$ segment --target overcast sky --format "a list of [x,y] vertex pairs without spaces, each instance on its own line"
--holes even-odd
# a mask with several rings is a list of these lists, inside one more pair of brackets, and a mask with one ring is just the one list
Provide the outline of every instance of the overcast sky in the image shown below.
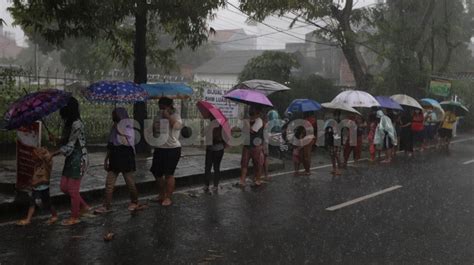
[[[215,29],[230,29],[243,28],[248,34],[255,35],[260,35],[275,32],[279,29],[284,30],[288,29],[290,22],[290,20],[286,18],[271,17],[265,20],[264,23],[270,25],[270,27],[260,23],[251,26],[246,24],[246,15],[242,13],[233,7],[230,6],[226,9],[218,10],[216,19],[208,23]],[[285,43],[290,42],[303,42],[304,38],[304,34],[308,33],[312,27],[311,27],[301,23],[296,23],[294,28],[283,33],[272,34],[267,36],[257,37],[257,49],[279,49],[284,48]],[[20,27],[12,27],[13,20],[6,8],[12,4],[7,0],[0,0],[0,17],[6,21],[7,25],[4,30],[14,32],[16,41],[20,45],[25,46],[24,35]],[[377,0],[358,0],[356,3],[356,7],[364,6],[374,4]],[[238,6],[238,0],[229,0],[229,2],[237,6]]]

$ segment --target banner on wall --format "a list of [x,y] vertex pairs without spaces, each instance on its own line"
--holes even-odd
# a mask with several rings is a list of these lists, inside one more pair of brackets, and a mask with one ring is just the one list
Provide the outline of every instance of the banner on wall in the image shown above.
[[448,80],[434,79],[430,81],[430,93],[439,96],[444,97],[448,97],[451,93],[451,85],[452,87],[451,81]]
[[204,100],[205,100],[211,103],[215,106],[219,108],[220,108],[223,113],[228,119],[237,118],[239,117],[239,108],[238,104],[235,103],[228,100],[223,97],[224,95],[227,91],[223,89],[215,88],[205,88],[204,93]]
[[15,186],[17,190],[23,190],[29,188],[33,177],[35,164],[34,153],[33,154],[34,149],[41,146],[41,122],[36,122],[31,125],[27,127],[22,127],[17,130],[16,153],[17,177]]

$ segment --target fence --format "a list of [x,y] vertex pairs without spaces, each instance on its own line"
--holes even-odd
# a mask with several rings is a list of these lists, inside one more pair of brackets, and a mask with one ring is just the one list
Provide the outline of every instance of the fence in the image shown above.
[[[63,89],[72,92],[80,103],[81,109],[81,116],[85,124],[88,143],[92,145],[106,143],[111,123],[111,113],[115,105],[111,104],[102,104],[92,103],[84,99],[82,96],[81,90],[89,85],[94,80],[88,80],[83,77],[79,71],[58,70],[52,71],[47,71],[37,77],[34,76],[30,70],[26,70],[16,67],[5,67],[0,66],[0,113],[3,115],[9,105],[16,99],[22,96],[26,93],[45,88],[54,88]],[[182,116],[194,123],[201,117],[195,105],[197,101],[203,99],[203,88],[211,84],[208,83],[198,83],[192,88],[196,91],[190,99],[176,101],[176,106],[180,111]],[[50,132],[58,136],[61,134],[61,121],[58,113],[54,113],[45,118],[46,125]],[[13,148],[17,134],[13,131],[0,131],[0,146]],[[106,75],[99,75],[96,80],[129,80],[134,76],[130,73],[116,71]],[[150,74],[148,77],[150,82],[164,81],[169,82],[182,82],[189,81],[182,77],[166,75]],[[156,100],[149,100],[147,104],[148,118],[153,118],[158,111],[158,105]],[[234,85],[232,84],[219,84],[216,88],[228,90]],[[128,110],[131,115],[133,112],[133,106],[130,104],[126,105],[120,105]],[[237,124],[237,119],[231,119],[230,122],[233,125]],[[42,137],[47,138],[46,132]]]

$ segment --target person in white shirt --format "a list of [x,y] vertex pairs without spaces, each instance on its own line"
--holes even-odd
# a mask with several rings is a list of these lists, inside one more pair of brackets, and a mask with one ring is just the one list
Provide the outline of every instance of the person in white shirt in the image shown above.
[[175,181],[174,174],[181,155],[181,144],[179,140],[180,132],[182,125],[182,121],[180,115],[175,110],[173,106],[173,100],[169,98],[164,97],[159,100],[159,106],[160,112],[154,121],[153,128],[154,134],[165,134],[166,138],[164,142],[159,145],[154,151],[152,165],[150,170],[158,182],[159,188],[159,194],[156,200],[161,203],[162,206],[170,206],[172,203],[171,196],[175,188]]

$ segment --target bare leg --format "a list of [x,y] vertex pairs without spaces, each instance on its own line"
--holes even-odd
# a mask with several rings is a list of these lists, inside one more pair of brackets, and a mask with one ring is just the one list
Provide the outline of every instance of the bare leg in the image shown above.
[[242,167],[241,170],[240,183],[238,183],[242,186],[245,186],[248,169],[247,167]]
[[174,176],[166,176],[165,185],[164,184],[165,188],[164,199],[162,203],[162,206],[169,206],[172,204],[171,197],[174,191],[175,187],[175,180]]

